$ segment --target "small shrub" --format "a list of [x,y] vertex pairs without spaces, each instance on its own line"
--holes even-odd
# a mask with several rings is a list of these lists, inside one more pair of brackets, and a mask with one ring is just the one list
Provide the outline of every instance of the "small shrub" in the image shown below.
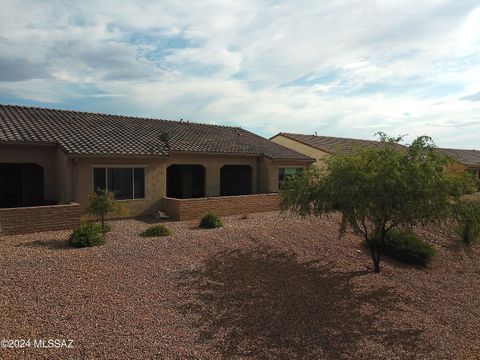
[[105,238],[103,234],[101,225],[97,224],[93,222],[81,222],[77,229],[76,227],[70,236],[69,240],[70,244],[76,247],[89,247],[103,245],[105,242]]
[[141,236],[146,237],[155,237],[166,236],[171,235],[171,231],[166,227],[163,225],[156,225],[147,229],[140,234]]
[[223,224],[218,214],[214,212],[207,212],[202,218],[199,225],[202,228],[210,229],[215,228],[219,228],[223,226]]
[[469,200],[463,200],[456,204],[454,211],[454,217],[455,229],[458,234],[461,238],[464,243],[468,245],[474,244],[480,237],[480,203]]
[[431,262],[436,255],[436,251],[434,247],[417,237],[416,235],[409,231],[402,230],[390,230],[387,234],[385,245],[383,252],[388,255],[397,260],[405,263],[424,266]]

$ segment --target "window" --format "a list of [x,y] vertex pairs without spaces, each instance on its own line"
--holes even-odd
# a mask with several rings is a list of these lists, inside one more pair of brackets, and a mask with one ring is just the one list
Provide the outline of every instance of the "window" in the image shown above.
[[295,167],[293,168],[279,168],[279,178],[278,176],[279,184],[279,188],[281,188],[282,184],[288,177],[292,176],[296,176],[300,175],[303,171],[303,168],[299,167]]
[[106,189],[111,192],[115,192],[115,198],[119,200],[134,199],[143,199],[145,196],[145,173],[144,168],[106,168],[102,167],[100,168],[94,168],[94,191],[101,189]]

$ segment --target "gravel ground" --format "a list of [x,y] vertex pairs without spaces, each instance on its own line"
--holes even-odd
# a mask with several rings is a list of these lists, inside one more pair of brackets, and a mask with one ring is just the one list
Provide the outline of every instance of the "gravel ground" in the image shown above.
[[440,251],[437,260],[427,269],[410,267],[391,261],[384,262],[382,274],[369,273],[370,259],[356,236],[350,235],[338,240],[338,216],[327,219],[298,219],[273,212],[224,218],[225,228],[213,230],[199,230],[194,222],[166,222],[174,235],[162,238],[142,238],[136,235],[149,226],[147,222],[131,220],[113,222],[107,244],[98,248],[74,249],[67,245],[68,232],[52,232],[3,237],[0,242],[0,339],[73,339],[73,349],[0,349],[0,358],[87,359],[134,359],[147,358],[170,359],[215,359],[219,358],[284,359],[480,359],[480,250],[464,250],[440,231],[418,230]]

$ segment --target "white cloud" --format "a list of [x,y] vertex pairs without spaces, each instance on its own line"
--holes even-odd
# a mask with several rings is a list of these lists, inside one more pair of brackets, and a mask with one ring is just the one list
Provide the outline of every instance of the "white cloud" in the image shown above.
[[279,131],[314,132],[340,136],[372,137],[378,129],[392,134],[431,135],[440,145],[455,147],[479,147],[476,135],[480,129],[480,101],[470,101],[469,97],[480,92],[480,8],[477,1],[461,0],[399,1],[362,0],[310,1],[252,1],[214,0],[198,2],[157,1],[59,1],[49,2],[4,0],[0,4],[0,54],[8,56],[8,61],[0,62],[0,98],[69,104],[72,99],[93,111],[122,112],[166,118],[182,118],[198,121],[236,124],[258,131],[267,136]]

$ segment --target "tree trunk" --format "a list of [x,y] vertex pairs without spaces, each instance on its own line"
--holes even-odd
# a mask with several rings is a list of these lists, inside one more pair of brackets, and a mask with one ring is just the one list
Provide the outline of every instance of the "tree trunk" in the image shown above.
[[376,273],[380,273],[381,269],[380,268],[380,264],[381,254],[378,248],[371,248],[370,250],[371,256],[374,266],[374,272]]
[[376,259],[374,261],[374,271],[375,273],[379,273],[381,272],[380,265],[380,253],[378,253]]
[[101,218],[101,223],[102,231],[104,234],[105,230],[104,217],[104,216],[102,213]]
[[371,257],[374,265],[374,271],[375,273],[379,273],[381,272],[380,263],[384,245],[385,243],[386,236],[386,232],[383,228],[380,232],[380,239],[373,244],[370,248]]

